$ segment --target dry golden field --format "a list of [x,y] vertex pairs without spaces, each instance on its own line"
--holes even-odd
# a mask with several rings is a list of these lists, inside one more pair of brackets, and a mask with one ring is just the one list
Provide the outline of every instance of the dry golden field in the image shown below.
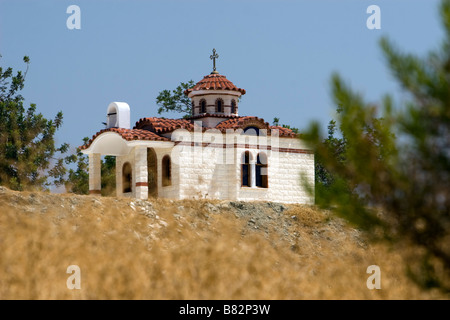
[[[424,291],[416,287],[406,276],[400,248],[390,248],[385,244],[369,244],[361,232],[348,226],[344,222],[310,206],[199,200],[174,201],[155,199],[147,202],[106,197],[63,195],[33,192],[15,192],[0,187],[0,299],[275,299],[448,299],[436,291]],[[381,289],[369,290],[365,283],[370,275],[365,272],[369,265],[378,265],[381,270]],[[81,271],[81,289],[68,289],[66,283],[70,274],[66,273],[68,265],[78,265]]]

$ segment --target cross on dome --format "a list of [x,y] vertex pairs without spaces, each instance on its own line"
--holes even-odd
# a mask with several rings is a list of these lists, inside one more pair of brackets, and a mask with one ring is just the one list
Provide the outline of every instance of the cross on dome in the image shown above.
[[218,72],[216,70],[216,59],[220,58],[219,57],[219,56],[216,52],[215,48],[213,48],[213,53],[210,57],[211,60],[213,60],[213,72],[210,73],[213,74],[218,74]]

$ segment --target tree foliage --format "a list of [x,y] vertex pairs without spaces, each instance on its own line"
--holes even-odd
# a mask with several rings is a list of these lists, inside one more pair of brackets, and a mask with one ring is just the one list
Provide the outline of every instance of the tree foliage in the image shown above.
[[105,156],[101,163],[101,192],[102,196],[116,196],[116,176],[115,172],[116,164],[116,156]]
[[[88,174],[89,164],[88,157],[82,153],[80,148],[77,148],[76,152],[70,156],[66,157],[66,163],[70,165],[71,163],[76,164],[76,169],[72,168],[68,170],[68,176],[65,182],[66,191],[71,193],[80,194],[89,194],[89,172]],[[86,137],[83,140],[83,145],[87,144],[90,138]]]
[[[346,142],[345,137],[335,137],[338,130],[335,120],[331,120],[328,125],[328,136],[323,141],[323,147],[328,150],[327,155],[331,157],[341,163],[343,163],[345,159],[344,154],[345,154]],[[315,158],[315,174],[316,196],[319,200],[324,197],[323,193],[328,191],[328,189],[335,181],[333,175],[324,165],[324,159],[322,159],[322,153],[318,153]]]
[[191,114],[191,100],[184,94],[184,90],[192,88],[196,85],[193,80],[189,80],[187,83],[181,82],[175,89],[171,91],[166,89],[160,92],[156,99],[156,102],[159,107],[158,110],[158,114],[165,112],[175,112],[183,114],[184,117],[189,117]]
[[[66,163],[76,165],[76,168],[72,168],[68,170],[68,176],[65,182],[66,191],[71,193],[80,194],[89,194],[89,157],[82,153],[80,148],[77,148],[76,153],[66,158]],[[116,188],[116,173],[115,175],[116,160],[116,156],[106,156],[101,161],[101,196],[114,196]],[[87,144],[90,138],[86,137],[83,140],[83,145]]]
[[[299,129],[295,127],[291,127],[290,125],[282,124],[281,123],[281,127],[286,128],[291,130],[295,133],[297,134],[299,133]],[[280,126],[280,118],[276,117],[273,120],[272,124],[275,126]]]
[[28,65],[25,73],[18,71],[14,74],[13,69],[0,67],[0,184],[16,190],[21,190],[28,188],[46,189],[52,184],[59,185],[63,183],[66,172],[63,158],[56,158],[55,153],[64,154],[68,149],[68,144],[64,143],[59,147],[55,146],[55,133],[61,127],[63,119],[63,113],[59,111],[53,120],[46,119],[41,113],[37,113],[36,104],[30,104],[29,109],[24,107],[24,97],[19,93],[24,87],[25,79],[30,61],[26,55],[22,60]]
[[[323,166],[321,181],[316,185],[316,198],[319,205],[332,208],[339,214],[369,232],[373,237],[388,239],[397,243],[411,243],[417,248],[410,261],[408,272],[416,282],[425,287],[436,287],[450,292],[450,97],[450,0],[444,0],[440,9],[446,36],[441,46],[424,57],[402,52],[388,38],[382,38],[380,44],[388,65],[393,75],[407,93],[408,101],[401,105],[395,105],[391,96],[387,95],[377,105],[366,102],[362,96],[354,91],[336,73],[332,77],[332,95],[338,108],[337,121],[330,123],[328,139],[322,137],[317,123],[313,124],[305,136],[315,148],[317,161]],[[337,130],[342,137],[338,139],[333,136]]]

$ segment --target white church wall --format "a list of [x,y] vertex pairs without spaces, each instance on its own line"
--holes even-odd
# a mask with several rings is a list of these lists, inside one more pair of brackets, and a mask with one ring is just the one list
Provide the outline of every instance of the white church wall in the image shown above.
[[[287,203],[313,203],[313,198],[306,191],[301,180],[303,174],[310,183],[314,183],[314,155],[305,152],[303,143],[297,139],[287,138],[280,138],[275,146],[281,151],[263,150],[270,142],[261,143],[260,150],[253,148],[235,147],[233,143],[230,149],[199,144],[195,146],[188,145],[184,146],[177,146],[174,151],[174,157],[179,158],[179,175],[180,183],[179,198],[206,198],[251,201],[273,201]],[[264,152],[268,159],[268,188],[256,187],[254,175],[251,187],[241,187],[241,156],[246,150],[250,151],[252,158],[252,168],[254,172],[258,152]],[[247,143],[251,145],[259,145],[256,137],[247,138]],[[232,159],[231,163],[227,163],[226,152],[232,152],[228,159]],[[226,143],[224,137],[223,141],[215,141]],[[238,143],[243,141],[233,140]]]
[[[214,128],[217,124],[225,120],[224,119],[224,118],[212,117],[205,117],[194,121],[196,122],[200,122],[202,123],[202,127]],[[227,118],[225,118],[225,119],[229,119]]]
[[[158,191],[158,197],[173,199],[202,198],[229,200],[256,201],[270,201],[286,203],[301,203],[310,204],[314,202],[314,198],[307,193],[303,185],[302,178],[308,179],[310,183],[314,184],[314,155],[305,151],[303,143],[297,139],[287,138],[281,138],[268,143],[258,142],[254,137],[246,141],[250,145],[258,145],[259,150],[254,147],[246,148],[240,144],[241,140],[228,140],[238,142],[237,148],[232,142],[231,148],[224,148],[213,145],[209,146],[204,144],[192,145],[178,145],[174,148],[154,148],[157,157]],[[136,187],[136,182],[144,184],[147,180],[147,167],[146,158],[147,147],[134,147],[128,155],[116,157],[116,183],[118,196],[133,197],[146,200],[148,192],[148,186]],[[268,163],[268,188],[255,187],[255,164],[258,152],[263,152],[267,155]],[[241,156],[247,150],[251,152],[252,162],[251,168],[253,177],[251,187],[241,187]],[[122,175],[122,169],[125,162],[130,163],[133,170],[132,187],[132,192],[123,194]],[[165,155],[169,155],[171,159],[171,186],[163,186],[162,160]],[[274,149],[281,151],[264,150],[265,145],[275,144]],[[214,140],[219,144],[227,142],[223,139]],[[202,141],[210,141],[210,138]]]
[[[135,158],[135,153],[133,148],[129,154],[121,156],[116,156],[116,193],[118,197],[136,197],[136,186],[135,188],[136,181]],[[123,176],[122,178],[123,171],[123,167],[126,162],[130,163],[132,170],[132,178],[131,187],[132,191],[127,193],[123,193]]]
[[[303,178],[308,179],[308,183],[314,183],[314,158],[312,154],[290,153],[286,152],[274,153],[267,152],[268,156],[268,165],[267,169],[268,177],[268,188],[255,187],[254,178],[252,182],[252,187],[241,187],[241,182],[240,180],[242,167],[240,164],[236,165],[236,170],[240,173],[236,176],[240,178],[237,184],[237,200],[250,201],[270,201],[286,203],[298,203],[311,204],[314,202],[312,197],[307,193],[302,181]],[[255,166],[257,150],[249,150],[252,156],[251,176],[255,177]],[[239,153],[243,153],[248,149],[239,149]]]
[[224,151],[222,148],[185,146],[178,148],[178,152],[180,161],[180,198],[199,198],[222,199],[233,199],[233,195],[230,191],[235,182],[233,178],[235,174],[234,166],[231,164],[226,164],[224,160]]
[[[172,148],[154,148],[157,158],[158,192],[159,197],[171,199],[180,199],[180,171],[178,162],[174,157],[172,153]],[[171,185],[167,186],[163,186],[163,182],[162,161],[165,155],[169,155],[171,160]]]
[[100,154],[92,153],[94,154],[89,154],[89,189],[90,193],[100,193],[101,185],[101,156]]
[[[129,154],[116,157],[116,193],[118,197],[129,197],[141,199],[148,199],[148,186],[136,186],[136,183],[140,183],[144,184],[148,182],[147,151],[147,146],[139,146],[132,149]],[[154,148],[157,157],[158,195],[160,197],[172,199],[179,199],[179,186],[180,182],[179,177],[179,167],[173,160],[171,154],[171,148]],[[162,186],[162,160],[165,155],[171,156],[171,186]],[[132,191],[128,193],[123,193],[123,180],[122,176],[123,170],[123,165],[127,162],[129,162],[132,168]]]
[[136,146],[133,151],[135,155],[134,166],[133,165],[134,171],[134,179],[133,184],[135,197],[143,200],[148,199],[148,186],[147,182],[148,178],[147,157],[147,146]]
[[276,201],[287,203],[300,203],[311,204],[313,203],[313,199],[307,192],[303,184],[305,178],[312,186],[314,183],[314,158],[313,154],[290,153],[286,152],[280,152],[277,165],[272,167],[269,166],[269,180],[270,198]]

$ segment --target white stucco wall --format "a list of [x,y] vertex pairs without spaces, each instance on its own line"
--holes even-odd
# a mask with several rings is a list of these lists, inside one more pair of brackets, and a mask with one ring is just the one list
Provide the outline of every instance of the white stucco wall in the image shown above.
[[[144,145],[131,148],[130,153],[126,155],[116,157],[116,182],[117,196],[132,197],[140,199],[147,199],[148,195],[148,186],[136,186],[136,183],[147,183],[148,176],[147,167],[147,147]],[[172,161],[171,168],[171,186],[162,186],[162,160],[165,155],[171,156],[171,152],[172,148],[154,148],[157,159],[157,168],[158,196],[160,197],[174,199],[179,199],[179,186],[180,182],[179,177],[179,169],[177,164]],[[122,172],[123,166],[126,162],[130,162],[132,169],[132,192],[123,194]]]
[[[203,127],[209,128],[213,128],[218,124],[223,121],[230,119],[228,118],[210,117],[201,117],[203,118],[196,119],[195,122],[199,125]],[[213,111],[212,113],[214,113]]]
[[[126,155],[116,157],[116,195],[119,197],[123,196],[126,197],[136,197],[136,190],[135,185],[136,181],[135,158],[135,154],[134,149],[131,149],[130,153]],[[130,162],[132,169],[132,181],[131,185],[132,191],[131,193],[123,193],[122,172],[123,166],[126,162]]]
[[225,199],[235,199],[234,188],[235,165],[231,164],[225,164],[222,160],[224,153],[222,149],[216,148],[208,148],[195,147],[182,147],[179,153],[180,198],[202,198]]
[[[155,148],[157,159],[158,183],[158,196],[163,198],[176,199],[180,199],[179,194],[179,188],[180,180],[179,167],[177,162],[173,160],[172,152],[172,148],[157,149]],[[171,158],[171,185],[162,187],[162,160],[165,155],[169,155]]]
[[[176,147],[179,160],[180,191],[179,198],[188,198],[192,197],[250,201],[254,200],[273,201],[287,203],[314,203],[313,198],[305,190],[302,179],[306,179],[312,186],[314,182],[314,156],[310,153],[295,153],[295,149],[305,151],[305,147],[299,139],[285,138],[279,138],[273,147],[279,148],[280,152],[272,150],[257,150],[258,146],[263,148],[267,145],[271,145],[270,136],[266,141],[264,145],[260,146],[256,137],[239,137],[235,142],[253,145],[256,148],[234,147],[229,149],[217,148],[207,146],[200,147],[190,146]],[[259,152],[265,152],[268,159],[268,188],[250,187],[241,187],[241,156],[246,151],[250,151],[254,163]],[[227,151],[229,159],[233,159],[232,163],[227,163]]]
[[[302,178],[306,178],[310,184],[314,184],[314,155],[306,152],[306,148],[300,140],[291,138],[272,139],[271,137],[246,137],[235,135],[231,141],[228,148],[216,147],[226,142],[225,139],[214,139],[219,145],[209,145],[204,141],[211,142],[207,138],[195,146],[190,143],[180,144],[173,148],[154,148],[157,158],[158,196],[171,199],[200,198],[252,201],[258,200],[286,203],[301,203],[310,204],[314,202],[314,198],[307,193],[303,185]],[[136,187],[136,182],[147,183],[147,148],[144,144],[130,148],[130,154],[116,157],[116,173],[117,195],[147,199],[148,189],[147,185]],[[267,155],[268,163],[268,188],[262,188],[256,187],[253,179],[252,187],[241,187],[241,156],[246,151],[250,151],[253,164],[256,160],[258,152],[263,152]],[[122,194],[122,170],[124,162],[129,162],[133,170],[132,193]],[[168,154],[171,158],[171,185],[162,187],[162,158]],[[193,139],[192,133],[186,133],[189,139]],[[267,145],[271,146],[272,150],[264,150]],[[252,174],[254,177],[254,166],[252,166]],[[184,142],[188,142],[185,137]]]

